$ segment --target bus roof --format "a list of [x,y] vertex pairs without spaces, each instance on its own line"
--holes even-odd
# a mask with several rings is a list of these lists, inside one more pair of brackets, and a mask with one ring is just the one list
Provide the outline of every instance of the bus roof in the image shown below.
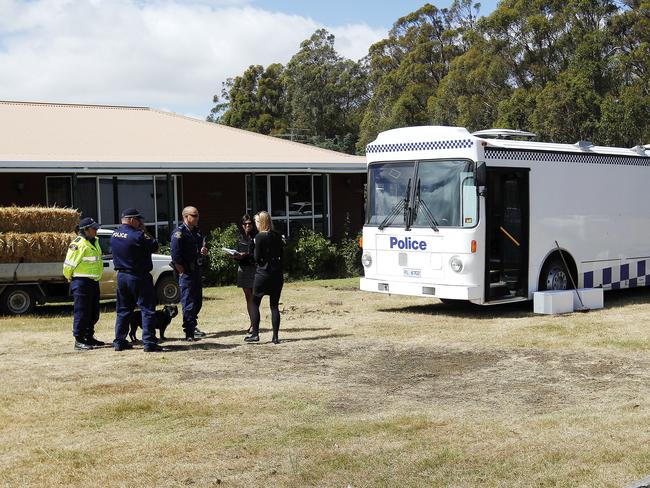
[[445,150],[468,149],[480,144],[485,148],[497,148],[536,151],[577,153],[584,154],[602,154],[641,157],[650,157],[650,147],[638,146],[631,148],[625,148],[602,146],[597,146],[585,141],[580,141],[574,144],[566,144],[491,138],[474,136],[466,128],[441,126],[418,126],[387,130],[379,134],[376,140],[366,146],[366,154],[388,153],[436,150]]

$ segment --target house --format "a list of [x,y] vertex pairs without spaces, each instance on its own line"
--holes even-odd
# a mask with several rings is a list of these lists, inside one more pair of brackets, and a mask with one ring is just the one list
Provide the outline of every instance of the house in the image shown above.
[[134,206],[144,214],[149,231],[165,243],[173,226],[178,225],[180,210],[189,204],[200,208],[202,229],[209,232],[213,228],[238,221],[243,214],[266,210],[270,212],[277,230],[288,236],[294,235],[303,226],[336,238],[348,230],[355,232],[363,226],[363,193],[366,180],[366,165],[363,157],[353,156],[144,107],[64,104],[0,101],[0,205],[52,205],[77,207],[85,216],[92,216],[108,229],[119,225],[121,209]]

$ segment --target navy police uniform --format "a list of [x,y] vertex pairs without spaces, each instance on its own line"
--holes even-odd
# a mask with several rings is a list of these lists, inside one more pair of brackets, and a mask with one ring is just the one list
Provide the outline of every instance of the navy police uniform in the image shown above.
[[184,223],[174,230],[171,237],[171,255],[173,263],[183,266],[185,272],[178,277],[181,293],[181,300],[183,311],[183,329],[188,339],[193,339],[197,328],[197,318],[202,306],[202,286],[201,273],[202,257],[200,251],[204,243],[203,236],[198,228],[191,229]]
[[[129,331],[129,318],[136,305],[140,308],[142,319],[142,339],[145,351],[159,349],[155,332],[155,309],[156,301],[153,280],[150,272],[153,267],[151,255],[158,250],[159,242],[140,229],[136,229],[123,223],[113,233],[110,240],[113,256],[114,266],[117,273],[117,295],[114,349],[118,351],[131,347],[126,338]],[[122,217],[143,218],[136,209],[131,208],[124,211]]]

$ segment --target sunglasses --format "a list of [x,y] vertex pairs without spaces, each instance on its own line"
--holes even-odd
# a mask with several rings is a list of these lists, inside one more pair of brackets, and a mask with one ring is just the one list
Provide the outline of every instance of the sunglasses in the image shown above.
[[254,224],[251,222],[244,222],[243,225],[246,226],[251,226]]

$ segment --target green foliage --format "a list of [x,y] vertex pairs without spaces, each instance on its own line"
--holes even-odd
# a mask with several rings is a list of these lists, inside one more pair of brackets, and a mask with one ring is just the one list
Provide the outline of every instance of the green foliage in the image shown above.
[[361,249],[358,242],[359,236],[354,237],[346,235],[339,243],[332,243],[321,234],[308,229],[301,229],[297,236],[289,239],[285,248],[285,262],[286,270],[291,278],[328,278],[358,276],[362,273],[361,262]]
[[[288,271],[290,275],[295,278],[328,278],[337,276],[337,253],[336,246],[332,244],[321,234],[309,229],[301,229],[287,250],[291,252]],[[285,252],[285,257],[289,253]]]
[[620,145],[626,147],[632,147],[636,145],[645,145],[650,139],[650,126],[639,121],[650,120],[650,96],[643,84],[639,83],[631,86],[624,87],[619,95],[609,94],[601,104],[602,115],[600,123],[597,140],[604,145]]
[[379,131],[402,126],[424,125],[430,122],[428,111],[430,100],[435,94],[439,84],[447,74],[451,61],[466,50],[466,35],[472,25],[474,9],[470,2],[454,2],[451,9],[440,9],[430,4],[426,4],[415,12],[401,18],[395,23],[387,38],[371,46],[368,57],[372,96],[362,122],[358,148],[362,149],[375,138]]
[[574,73],[564,72],[556,82],[549,82],[537,98],[536,108],[531,116],[532,130],[540,135],[541,139],[564,143],[570,143],[580,140],[592,140],[598,126],[600,102],[598,95],[590,87],[589,80],[579,75],[572,76]]
[[[354,238],[347,235],[337,244],[331,242],[321,234],[308,229],[301,229],[297,235],[287,240],[284,251],[284,272],[291,279],[318,279],[357,276],[361,275],[361,250],[358,244],[358,237]],[[237,269],[237,263],[228,255],[221,251],[222,247],[235,248],[239,234],[237,226],[233,224],[224,228],[217,228],[212,231],[208,239],[209,254],[205,274],[205,281],[211,285],[227,285],[236,283]]]
[[362,250],[359,244],[359,239],[361,236],[360,234],[355,237],[345,236],[337,245],[338,256],[341,262],[339,266],[340,273],[339,276],[359,276],[363,274],[363,268],[361,262]]
[[239,236],[239,232],[238,228],[234,223],[229,226],[224,228],[215,228],[210,234],[207,242],[209,251],[208,256],[208,262],[205,268],[205,276],[206,282],[212,285],[226,285],[235,283],[237,275],[237,262],[232,257],[222,251],[222,247],[231,248],[236,248]]
[[272,64],[265,69],[259,65],[252,65],[240,76],[228,80],[223,84],[221,95],[213,98],[215,104],[207,120],[264,134],[286,137],[297,133],[301,141],[330,149],[353,153],[368,96],[367,75],[363,64],[344,59],[334,50],[334,36],[323,29],[319,29],[308,39],[302,42],[299,50],[284,68],[281,64]]
[[221,99],[217,96],[214,97],[215,106],[208,117],[208,121],[221,123],[230,126],[264,134],[283,133],[287,126],[285,109],[286,99],[282,77],[284,69],[281,64],[271,64],[265,69],[259,65],[251,65],[242,75],[232,79],[228,79],[223,85]]
[[334,47],[334,36],[323,29],[319,29],[309,39],[302,42],[300,49],[287,64],[285,72],[285,79],[291,110],[291,122],[297,127],[307,130],[310,135],[325,138],[332,138],[338,135],[342,136],[349,132],[357,133],[360,116],[359,111],[363,106],[367,93],[367,85],[365,72],[359,64],[339,56]]
[[158,250],[157,252],[158,254],[167,255],[171,255],[171,249],[169,244],[162,244],[164,245],[160,245]]

